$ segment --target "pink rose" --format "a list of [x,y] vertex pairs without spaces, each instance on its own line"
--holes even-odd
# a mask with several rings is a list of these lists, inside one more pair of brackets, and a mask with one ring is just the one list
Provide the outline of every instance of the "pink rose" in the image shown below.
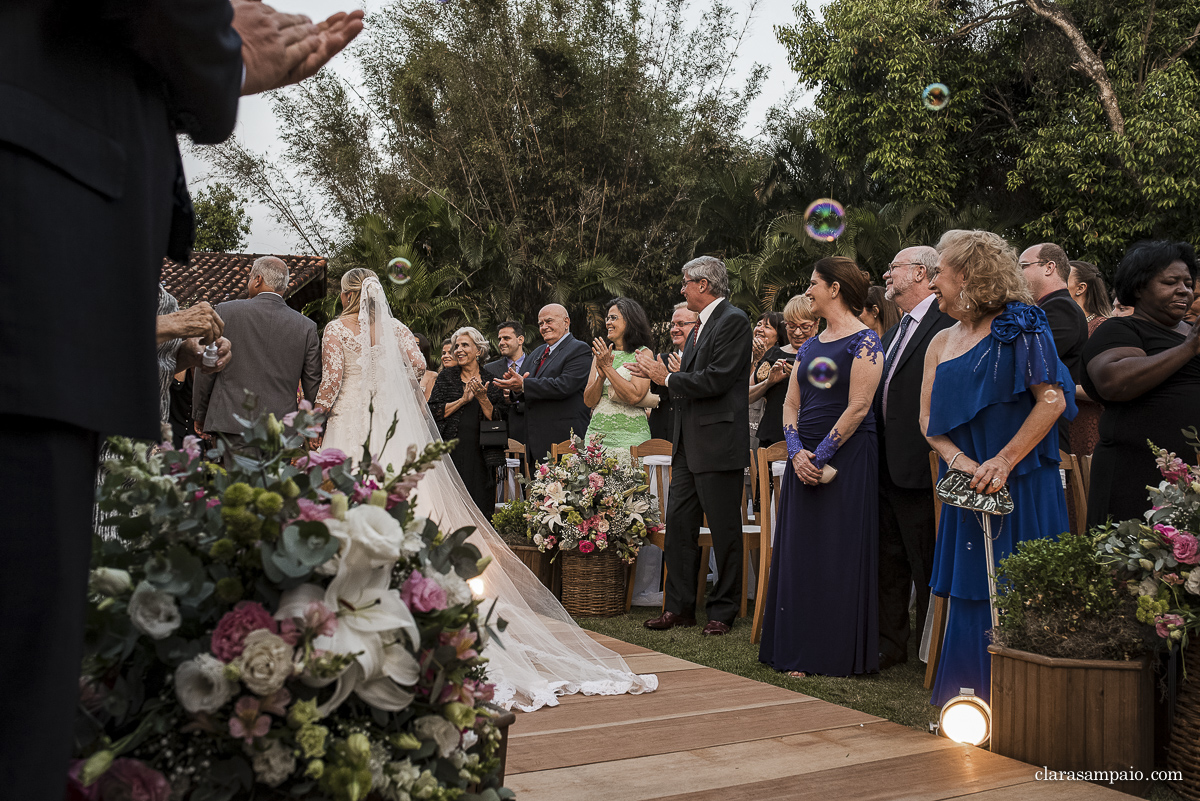
[[1181,532],[1175,535],[1171,541],[1175,558],[1178,562],[1186,564],[1196,564],[1198,560],[1198,545],[1197,540],[1193,535]]
[[114,761],[111,766],[101,777],[97,783],[100,787],[102,796],[107,801],[168,801],[171,794],[171,786],[163,775],[139,760],[128,758],[119,758]]
[[329,505],[303,498],[298,498],[297,503],[300,514],[295,520],[308,521],[320,521],[328,519],[332,517]]
[[1169,542],[1173,539],[1178,530],[1171,526],[1159,523],[1152,526],[1153,530],[1159,534],[1165,541]]
[[1163,638],[1168,638],[1172,627],[1176,628],[1184,626],[1184,621],[1181,616],[1174,614],[1165,614],[1157,617],[1155,625],[1157,634]]
[[584,554],[590,554],[595,550],[595,546],[592,542],[587,540],[584,540],[579,542],[579,551]]
[[273,633],[278,633],[277,624],[271,615],[257,602],[243,601],[222,617],[212,635],[211,652],[227,664],[242,654],[245,637],[254,630],[265,629]]
[[418,570],[414,570],[406,580],[401,589],[401,599],[410,609],[422,612],[440,611],[447,607],[448,601],[445,591],[437,582],[424,577]]

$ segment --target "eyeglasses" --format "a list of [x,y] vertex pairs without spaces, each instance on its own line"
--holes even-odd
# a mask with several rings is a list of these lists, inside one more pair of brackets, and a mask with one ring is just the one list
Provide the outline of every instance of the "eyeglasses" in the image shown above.
[[806,331],[810,330],[817,325],[815,322],[807,321],[794,325],[785,321],[785,328],[789,330],[795,330]]
[[889,271],[898,268],[907,266],[915,268],[919,267],[923,267],[926,265],[919,263],[889,263],[888,265]]
[[1019,262],[1019,267],[1023,270],[1035,265],[1050,263],[1049,261],[1045,260],[1037,260],[1039,261],[1027,262]]
[[708,279],[697,279],[685,278],[682,285],[681,289],[686,288],[687,284],[692,283],[697,283]]
[[670,325],[671,328],[683,328],[690,327],[696,325],[696,321],[690,321],[686,322],[672,322]]

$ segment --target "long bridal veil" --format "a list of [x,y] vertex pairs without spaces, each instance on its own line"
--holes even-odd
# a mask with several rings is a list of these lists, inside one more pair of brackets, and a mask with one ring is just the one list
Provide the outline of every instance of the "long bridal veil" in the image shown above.
[[[417,514],[435,520],[445,531],[471,525],[476,529],[469,540],[493,560],[482,576],[484,597],[496,600],[496,611],[509,625],[488,650],[489,677],[496,685],[495,703],[528,711],[557,703],[556,696],[577,693],[600,695],[649,692],[657,688],[657,676],[633,674],[620,656],[595,642],[575,623],[556,598],[507,546],[475,505],[449,457],[443,457],[438,465],[424,476],[417,489]],[[372,451],[385,463],[402,464],[409,444],[422,448],[440,437],[413,368],[394,334],[393,318],[378,279],[370,277],[363,281],[359,315],[363,392],[356,393],[363,408],[350,417],[347,409],[338,409],[339,417],[363,434],[356,442],[363,442],[370,430]],[[395,414],[397,430],[381,456],[377,451]]]

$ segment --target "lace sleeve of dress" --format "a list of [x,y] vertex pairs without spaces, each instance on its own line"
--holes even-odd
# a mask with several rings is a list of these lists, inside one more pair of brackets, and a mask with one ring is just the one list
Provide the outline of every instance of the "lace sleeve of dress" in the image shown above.
[[884,351],[881,340],[877,333],[871,329],[866,329],[854,337],[851,342],[850,350],[856,359],[870,358],[873,364]]
[[317,393],[315,404],[327,410],[331,409],[339,394],[344,370],[344,346],[343,342],[346,330],[339,321],[335,320],[326,326],[322,344],[322,380]]
[[418,344],[410,329],[398,320],[394,320],[396,333],[399,346],[406,354],[415,372],[416,377],[419,381],[426,371],[426,362]]

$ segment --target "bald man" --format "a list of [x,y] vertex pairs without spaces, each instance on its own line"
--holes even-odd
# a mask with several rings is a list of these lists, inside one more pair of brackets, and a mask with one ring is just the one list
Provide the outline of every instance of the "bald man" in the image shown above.
[[923,626],[928,607],[935,536],[932,484],[928,456],[930,449],[919,428],[919,411],[926,350],[934,335],[955,322],[940,311],[928,285],[930,274],[937,264],[938,254],[931,246],[915,246],[898,251],[885,274],[885,297],[896,302],[903,314],[899,323],[884,333],[885,367],[874,401],[879,447],[879,641],[881,670],[907,661],[909,637],[909,600],[914,584],[916,593],[917,626]]
[[283,295],[288,285],[289,272],[285,263],[276,257],[266,256],[255,261],[247,285],[248,299],[229,301],[216,306],[216,312],[225,324],[224,333],[237,357],[219,374],[196,374],[193,395],[193,415],[197,432],[239,435],[243,428],[233,416],[245,416],[244,402],[247,389],[256,396],[258,403],[252,417],[274,413],[278,419],[297,409],[296,386],[300,385],[307,400],[314,401],[321,379],[320,343],[315,322],[286,305]]
[[514,402],[524,401],[528,441],[527,446],[530,462],[536,464],[548,456],[551,444],[567,440],[572,433],[581,436],[586,432],[590,419],[590,410],[584,402],[583,396],[591,366],[592,354],[589,346],[573,337],[569,330],[570,321],[567,309],[559,304],[548,304],[540,310],[538,318],[539,333],[545,343],[532,351],[522,364],[520,372],[509,369],[502,378],[494,380],[495,385],[512,393]]

